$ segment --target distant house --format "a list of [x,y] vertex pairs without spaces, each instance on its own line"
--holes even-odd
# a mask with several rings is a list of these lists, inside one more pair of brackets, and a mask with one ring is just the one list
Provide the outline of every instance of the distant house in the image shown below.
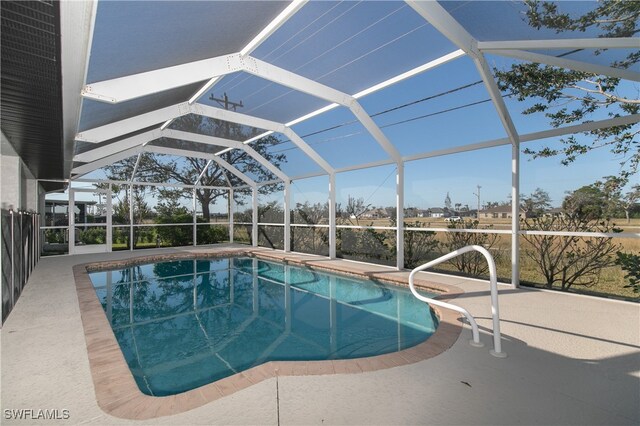
[[429,217],[434,218],[441,218],[445,217],[445,210],[442,208],[434,207],[436,208],[431,208],[428,210],[429,214]]
[[545,211],[544,216],[551,217],[564,217],[566,213],[565,212],[562,208],[552,208]]
[[[479,218],[483,218],[496,219],[501,218],[503,219],[512,218],[512,210],[511,205],[503,205],[479,211]],[[526,211],[520,208],[519,218],[524,218],[529,217]]]
[[429,210],[418,210],[417,213],[417,217],[421,218],[425,217],[429,217]]
[[414,207],[409,207],[404,210],[404,216],[407,218],[412,218],[419,217],[418,214],[420,210]]
[[389,218],[389,214],[388,213],[385,209],[381,208],[375,208],[365,212],[360,216],[363,218],[370,219],[374,219]]

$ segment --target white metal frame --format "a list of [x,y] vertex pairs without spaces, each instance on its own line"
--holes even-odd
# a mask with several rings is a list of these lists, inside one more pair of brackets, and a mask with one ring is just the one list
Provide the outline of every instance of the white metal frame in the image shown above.
[[[86,163],[73,168],[74,180],[83,181],[81,176],[101,167],[134,155],[138,156],[129,184],[171,186],[195,189],[201,187],[201,178],[213,161],[243,181],[246,186],[215,187],[228,191],[232,201],[234,189],[250,188],[252,192],[252,242],[257,246],[258,208],[258,188],[263,185],[280,182],[284,184],[284,212],[290,211],[290,185],[292,181],[314,176],[329,175],[328,195],[330,218],[328,225],[321,225],[329,228],[329,258],[336,258],[336,229],[343,227],[336,224],[336,173],[392,164],[397,166],[396,179],[397,226],[392,228],[396,231],[397,249],[397,268],[403,268],[404,230],[415,230],[404,226],[404,162],[511,144],[512,150],[512,200],[519,200],[519,159],[520,143],[611,126],[632,124],[640,121],[639,114],[519,135],[485,59],[487,53],[613,76],[640,82],[640,74],[631,70],[624,70],[536,53],[530,50],[551,49],[599,49],[606,48],[627,49],[637,47],[637,38],[491,41],[478,42],[447,12],[437,2],[405,1],[408,5],[456,45],[459,49],[352,95],[343,92],[251,56],[253,51],[306,4],[306,0],[295,0],[261,31],[239,52],[91,84],[84,87],[81,97],[111,103],[117,103],[200,81],[208,81],[194,95],[184,102],[80,132],[75,136],[78,141],[97,143],[124,136],[121,140],[77,154],[73,160]],[[403,157],[358,102],[363,97],[467,55],[474,61],[508,137],[463,146],[432,151]],[[198,99],[225,75],[241,71],[327,101],[328,105],[285,124],[197,103]],[[388,153],[389,159],[336,169],[292,130],[292,126],[340,106],[348,108],[371,136]],[[135,182],[135,172],[143,152],[151,152],[208,159],[207,163],[194,185]],[[323,170],[291,177],[269,162],[251,147],[251,143],[272,133],[282,133]],[[245,141],[237,141],[168,129],[171,121],[187,114],[196,114],[266,130],[260,134]],[[278,179],[267,182],[255,182],[219,157],[232,149],[242,149]],[[512,284],[517,287],[519,276],[519,236],[534,231],[519,231],[519,203],[513,203],[511,230],[489,231],[496,233],[509,233],[512,237]],[[216,155],[180,149],[153,146],[152,142],[161,137],[170,138],[223,147]],[[289,214],[285,214],[284,226],[285,230],[285,250],[289,250],[290,227],[302,225],[290,223]],[[86,31],[90,46],[95,10],[95,4]],[[229,213],[230,239],[233,239],[233,204],[231,200]],[[133,136],[125,136],[155,124],[158,128]],[[439,232],[476,232],[472,230],[454,230],[432,229]],[[612,237],[594,233],[583,236]],[[640,238],[640,234],[628,234],[632,238]],[[196,223],[194,207],[194,234]]]
[[[69,244],[68,249],[70,254],[80,254],[106,252],[112,251],[112,198],[110,189],[97,189],[71,188],[69,191],[68,208]],[[75,199],[76,193],[97,193],[104,194],[106,199],[106,218],[107,222],[104,224],[76,224],[75,219]],[[106,234],[106,240],[105,244],[97,244],[85,246],[76,246],[75,241],[75,231],[76,225],[79,226],[105,228]]]

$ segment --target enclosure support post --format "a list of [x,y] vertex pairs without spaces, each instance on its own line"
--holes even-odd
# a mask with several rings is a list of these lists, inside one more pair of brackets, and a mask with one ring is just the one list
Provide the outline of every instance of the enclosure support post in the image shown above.
[[396,266],[398,270],[402,270],[404,267],[404,163],[400,160],[397,164],[396,192],[397,196],[396,205],[397,210],[396,215],[396,224],[397,228],[396,233],[396,254],[397,252]]
[[113,251],[113,222],[112,215],[113,217],[112,204],[112,184],[108,184],[108,191],[106,195],[106,210],[107,214],[106,227],[106,237],[107,251],[109,252]]
[[130,251],[134,250],[134,223],[133,200],[133,185],[132,182],[129,186],[129,198],[128,196],[129,207],[130,235],[129,243],[130,247]]
[[257,248],[258,244],[258,189],[255,184],[252,188],[252,234],[251,232],[252,238],[252,245]]
[[329,255],[330,259],[336,259],[336,248],[337,244],[336,237],[336,197],[335,172],[331,172],[329,175],[329,198],[328,202],[329,224]]
[[229,242],[232,243],[234,242],[234,217],[233,213],[235,209],[234,202],[234,191],[230,187],[228,195],[228,208],[229,230]]
[[197,246],[197,228],[196,199],[196,190],[195,186],[192,190],[192,207],[193,229],[193,237],[192,235],[193,243],[193,247]]
[[284,252],[291,252],[290,242],[291,244],[291,231],[290,221],[291,215],[290,216],[291,205],[290,207],[291,199],[291,187],[289,181],[285,181],[284,184]]
[[519,288],[519,242],[520,244],[519,237],[520,223],[519,219],[520,209],[520,181],[519,177],[520,167],[519,143],[517,142],[512,144],[512,213],[511,236],[511,269],[512,273],[511,280],[513,288]]

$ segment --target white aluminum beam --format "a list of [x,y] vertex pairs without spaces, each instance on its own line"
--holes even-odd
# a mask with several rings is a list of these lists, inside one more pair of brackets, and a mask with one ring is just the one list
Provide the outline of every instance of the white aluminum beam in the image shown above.
[[88,173],[102,167],[112,164],[116,162],[138,154],[142,151],[142,147],[134,147],[100,159],[77,167],[72,170],[72,173],[80,176]]
[[236,112],[198,103],[189,106],[189,112],[202,116],[249,126],[261,129],[269,130],[281,133],[283,132],[285,127],[284,124],[263,119],[249,115]]
[[396,186],[396,233],[396,267],[399,271],[404,269],[404,174],[404,162],[400,161],[397,163]]
[[442,65],[466,55],[466,53],[461,49],[451,52],[417,67],[377,84],[369,88],[363,90],[353,95],[354,99],[359,99],[373,93],[388,87],[402,81]]
[[445,36],[472,57],[481,76],[497,111],[501,121],[513,144],[518,144],[518,136],[503,99],[489,68],[482,54],[478,49],[477,42],[445,9],[436,2],[431,2],[407,0],[406,3]]
[[[251,53],[258,47],[272,34],[276,31],[308,1],[306,0],[294,0],[272,21],[240,51],[240,56],[243,57]],[[221,76],[214,76],[204,85],[189,99],[188,103],[191,104],[195,103],[201,96],[209,90],[220,80]],[[170,121],[167,121],[166,125],[167,127]]]
[[181,140],[194,142],[214,146],[223,146],[241,149],[244,146],[241,142],[218,137],[183,131],[179,130],[167,129],[161,132],[161,135],[168,138]]
[[283,202],[284,218],[284,252],[290,252],[291,228],[290,217],[291,219],[291,186],[289,180],[284,183],[284,198]]
[[406,0],[404,1],[436,29],[468,54],[474,56],[479,53],[476,40],[441,6],[435,2],[425,1]]
[[210,79],[215,76],[221,76],[242,70],[244,63],[243,59],[239,53],[225,55],[174,66],[93,83],[86,85],[82,92],[83,97],[107,103],[118,103],[157,93],[178,87]]
[[579,61],[569,59],[565,57],[558,57],[531,52],[520,50],[495,50],[490,53],[517,59],[545,64],[568,69],[584,72],[614,77],[637,82],[640,81],[640,73],[627,69],[617,68]]
[[356,117],[372,136],[393,159],[399,160],[400,155],[376,124],[352,96],[302,76],[249,56],[245,64],[245,71],[249,73],[273,82],[327,101],[341,105],[349,108]]
[[312,148],[296,133],[290,128],[286,128],[284,135],[286,136],[308,156],[317,164],[327,173],[330,174],[334,172],[334,168],[321,156]]
[[74,161],[87,162],[91,162],[127,149],[142,145],[159,138],[161,134],[159,130],[151,130],[116,142],[93,149],[77,155],[74,157]]
[[490,41],[478,41],[477,46],[480,51],[509,50],[515,49],[520,50],[532,50],[571,49],[636,49],[640,48],[640,39],[631,37],[621,37],[619,38],[589,38],[567,39],[533,40]]
[[287,127],[283,124],[251,116],[244,114],[200,104],[195,104],[190,107],[192,113],[235,123],[277,132],[285,135],[308,156],[329,174],[333,169],[326,161],[291,129]]
[[438,2],[422,2],[407,0],[406,2],[418,13],[446,37],[472,57],[495,107],[499,117],[512,145],[512,189],[511,193],[512,199],[512,221],[511,225],[512,239],[511,244],[512,284],[515,288],[519,286],[519,240],[518,236],[519,228],[520,197],[519,192],[519,153],[520,139],[504,101],[482,52],[478,51],[477,42]]
[[336,253],[337,244],[336,235],[336,176],[335,172],[329,174],[329,196],[328,200],[329,208],[329,255],[330,259],[336,259]]
[[307,0],[294,0],[259,33],[240,51],[240,55],[243,57],[250,54],[274,33],[291,17],[307,3]]
[[160,154],[187,157],[205,159],[212,159],[213,154],[182,149],[177,148],[173,148],[161,146],[148,145],[142,148],[146,152],[156,153]]
[[[368,95],[376,92],[412,77],[466,55],[466,54],[461,48],[448,54],[442,56],[410,70],[361,91],[351,96],[356,99],[359,99]],[[331,110],[339,106],[337,103],[333,103],[291,121],[285,124],[289,127],[314,117]]]
[[253,246],[256,247],[258,246],[258,189],[255,184],[252,188],[252,230],[251,237]]
[[327,101],[337,103],[344,106],[349,107],[352,97],[344,93],[315,81],[281,68],[274,65],[249,56],[245,58],[244,65],[244,71],[259,77],[281,85]]
[[360,122],[392,159],[398,162],[401,160],[401,155],[397,150],[393,144],[392,144],[373,120],[364,110],[360,104],[354,99],[350,108],[351,111]]
[[212,161],[213,160],[208,160],[204,167],[203,168],[197,179],[194,183],[194,186],[198,186],[202,178],[206,172]]
[[162,132],[162,136],[170,138],[217,146],[222,146],[244,150],[250,156],[276,176],[283,181],[290,181],[289,177],[267,160],[250,146],[246,145],[241,142],[227,139],[176,130],[166,130]]
[[191,151],[180,149],[152,146],[147,146],[143,149],[148,152],[153,152],[163,154],[180,156],[196,158],[209,159],[217,163],[222,167],[236,176],[252,187],[257,183],[224,160],[219,157],[210,154]]
[[138,167],[141,160],[142,154],[143,153],[139,153],[138,155],[133,169],[129,181],[132,182],[134,181],[134,178],[137,172]]
[[75,138],[78,141],[96,143],[101,142],[161,123],[172,118],[177,118],[190,112],[189,105],[185,102],[164,108],[115,122],[78,133]]

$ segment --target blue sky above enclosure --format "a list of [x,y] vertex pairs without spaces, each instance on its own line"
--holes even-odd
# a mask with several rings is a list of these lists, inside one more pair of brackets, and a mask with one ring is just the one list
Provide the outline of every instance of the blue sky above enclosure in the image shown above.
[[245,1],[239,2],[175,1],[99,1],[92,43],[92,52],[88,70],[87,83],[96,82],[227,54],[239,51],[263,28],[277,16],[289,3],[282,1]]
[[[596,37],[602,36],[603,31],[593,26],[585,31],[565,31],[558,33],[552,29],[541,28],[537,29],[529,25],[526,19],[527,6],[524,2],[514,1],[438,1],[474,38],[480,41],[493,41],[538,39],[545,40]],[[593,1],[555,1],[559,14],[566,13],[574,17],[582,15],[597,8],[600,3]]]
[[[308,2],[250,55],[351,95],[458,49],[404,2]],[[281,2],[103,2],[99,3],[91,57],[87,79],[88,83],[237,52],[288,4]],[[506,137],[506,133],[471,58],[462,57],[359,99],[360,103],[403,156],[459,147]],[[224,76],[197,101],[221,109],[221,102],[210,98],[228,95],[231,102],[242,102],[236,112],[284,124],[330,103],[243,71]],[[389,159],[388,155],[347,108],[340,107],[293,126],[294,130],[333,167],[341,168]],[[602,34],[593,31],[560,33],[532,28],[525,22],[524,5],[518,2],[466,2],[440,2],[472,35],[482,41],[597,37]],[[80,131],[186,101],[204,84],[206,80],[114,105],[84,99]],[[437,172],[446,176],[454,162],[459,170],[472,170],[481,163],[490,181],[511,163],[495,152],[510,151],[507,147],[418,161],[414,178],[435,186]],[[545,176],[562,182],[552,189],[560,195],[580,182],[588,183],[607,174],[616,174],[619,159],[609,159],[606,151],[599,150],[600,157],[587,156],[577,180],[563,179],[563,173],[550,167]],[[281,142],[266,151],[288,157],[279,167],[290,177],[318,173],[322,169],[287,138],[277,134]],[[543,114],[521,115],[531,102],[521,103],[507,95],[505,101],[520,134],[549,129],[549,121]],[[564,57],[605,66],[625,56],[630,49],[615,49],[597,55],[593,48],[570,53]],[[243,141],[264,131],[256,127],[233,125],[242,130],[231,136],[226,130],[226,122],[213,119],[219,125],[193,130],[198,133]],[[387,174],[376,168],[353,175],[351,188],[378,186]],[[407,177],[407,204],[424,207],[441,202],[436,196],[425,199]],[[465,204],[474,201],[466,186],[475,187],[476,176],[467,176],[465,183],[450,183]],[[558,2],[560,10],[580,14],[595,7],[596,2]],[[504,69],[518,61],[486,54],[490,68]],[[638,84],[624,81],[620,86],[621,94],[637,97]],[[566,55],[567,49],[530,50],[552,56]],[[500,187],[493,194],[486,183],[488,197],[498,201],[506,196]],[[168,128],[176,129],[193,117],[189,115],[174,121]],[[373,194],[373,205],[388,205],[386,197]],[[189,147],[189,143],[164,141],[162,146]],[[609,118],[606,110],[591,119]],[[194,149],[210,153],[218,148]],[[523,193],[531,192],[526,187],[523,175]],[[363,188],[362,195],[367,199],[369,191]],[[557,138],[544,143],[559,144]],[[325,186],[312,192],[326,192]]]

